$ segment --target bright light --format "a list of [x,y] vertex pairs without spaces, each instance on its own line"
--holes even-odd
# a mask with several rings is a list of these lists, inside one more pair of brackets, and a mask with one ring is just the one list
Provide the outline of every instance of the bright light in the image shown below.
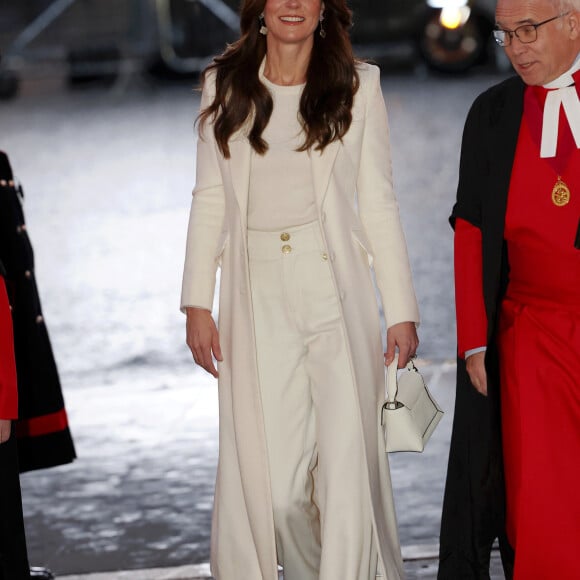
[[441,11],[440,18],[440,22],[442,26],[448,29],[455,29],[464,24],[468,20],[470,13],[470,8],[467,6],[462,6],[460,7],[444,7]]
[[459,9],[453,8],[443,8],[441,12],[440,19],[441,24],[446,28],[451,29],[455,29],[459,27],[461,23],[461,14]]
[[428,6],[438,9],[454,8],[457,9],[467,6],[469,0],[427,0]]

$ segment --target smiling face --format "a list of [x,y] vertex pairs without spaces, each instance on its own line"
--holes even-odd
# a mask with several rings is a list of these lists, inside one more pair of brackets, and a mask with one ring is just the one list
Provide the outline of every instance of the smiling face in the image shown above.
[[[540,26],[537,30],[537,39],[532,43],[524,44],[514,35],[505,50],[515,70],[527,85],[544,85],[555,79],[569,69],[580,49],[578,26],[578,14],[573,10],[567,15]],[[498,0],[496,11],[496,25],[503,29],[512,31],[524,24],[536,24],[560,14],[559,3],[548,0]]]
[[317,29],[324,5],[320,0],[267,0],[264,10],[264,18],[268,31],[268,48],[275,48],[279,45],[291,44],[296,45],[312,46],[314,33]]

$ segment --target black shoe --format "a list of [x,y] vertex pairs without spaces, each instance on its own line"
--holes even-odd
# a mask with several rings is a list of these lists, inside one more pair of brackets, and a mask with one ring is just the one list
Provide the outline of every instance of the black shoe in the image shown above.
[[55,578],[54,574],[47,568],[43,567],[30,567],[30,580],[54,580]]

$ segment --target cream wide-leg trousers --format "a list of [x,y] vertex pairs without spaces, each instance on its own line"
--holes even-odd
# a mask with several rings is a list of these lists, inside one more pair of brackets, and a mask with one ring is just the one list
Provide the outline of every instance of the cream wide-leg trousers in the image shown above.
[[278,232],[249,231],[248,236],[251,288],[255,325],[258,366],[270,471],[278,561],[284,570],[284,580],[374,580],[377,572],[377,550],[373,530],[359,413],[337,296],[318,222]]

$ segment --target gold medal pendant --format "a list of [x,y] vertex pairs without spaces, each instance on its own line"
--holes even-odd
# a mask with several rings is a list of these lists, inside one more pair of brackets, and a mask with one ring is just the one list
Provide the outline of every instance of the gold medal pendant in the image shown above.
[[552,190],[552,194],[551,195],[554,205],[560,207],[564,206],[568,204],[570,200],[570,190],[564,181],[558,176],[557,180]]

